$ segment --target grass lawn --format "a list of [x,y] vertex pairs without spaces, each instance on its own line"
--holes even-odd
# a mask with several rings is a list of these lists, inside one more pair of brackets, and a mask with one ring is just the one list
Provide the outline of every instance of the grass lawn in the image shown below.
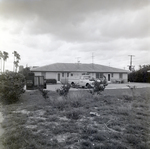
[[145,88],[141,89],[135,89],[134,97],[130,89],[111,90],[106,90],[100,95],[92,95],[86,91],[71,91],[66,98],[58,95],[53,91],[48,92],[48,98],[45,100],[38,90],[24,93],[18,103],[10,105],[3,106],[4,121],[3,121],[2,125],[5,130],[5,132],[2,137],[3,143],[6,149],[150,149],[150,88]]

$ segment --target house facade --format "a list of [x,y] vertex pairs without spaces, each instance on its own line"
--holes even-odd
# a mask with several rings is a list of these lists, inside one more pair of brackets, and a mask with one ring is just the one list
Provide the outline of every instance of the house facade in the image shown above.
[[35,76],[44,76],[45,79],[56,79],[57,82],[63,82],[64,80],[73,79],[78,79],[81,75],[85,74],[89,74],[91,77],[96,78],[102,78],[103,76],[104,75],[109,83],[122,82],[127,82],[128,80],[128,75],[129,71],[122,69],[115,68],[107,66],[96,64],[90,64],[72,63],[54,63],[56,64],[52,64],[40,67],[34,68],[31,69],[32,72],[34,72]]

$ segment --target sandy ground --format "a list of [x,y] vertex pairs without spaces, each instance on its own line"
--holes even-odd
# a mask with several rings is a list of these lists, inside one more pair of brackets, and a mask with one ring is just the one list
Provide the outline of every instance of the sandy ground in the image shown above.
[[[105,88],[108,89],[121,89],[130,88],[126,85],[135,86],[137,88],[141,88],[150,87],[150,83],[124,83],[122,84],[107,84],[109,85]],[[61,84],[55,84],[51,85],[47,85],[47,90],[57,91],[55,90],[59,88],[60,88]],[[82,89],[78,89],[72,88],[69,90],[80,90]]]

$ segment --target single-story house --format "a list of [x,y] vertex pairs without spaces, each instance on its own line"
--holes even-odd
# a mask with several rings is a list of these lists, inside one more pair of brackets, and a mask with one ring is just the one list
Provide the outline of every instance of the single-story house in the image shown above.
[[91,64],[73,63],[55,63],[53,64],[52,64],[40,67],[33,68],[32,67],[31,72],[34,72],[35,76],[44,76],[45,79],[56,79],[57,82],[61,82],[63,80],[79,78],[79,76],[83,75],[84,74],[89,74],[91,77],[96,78],[100,78],[104,75],[109,83],[118,82],[127,82],[128,80],[128,75],[129,71],[122,69],[115,68],[107,66],[96,64]]

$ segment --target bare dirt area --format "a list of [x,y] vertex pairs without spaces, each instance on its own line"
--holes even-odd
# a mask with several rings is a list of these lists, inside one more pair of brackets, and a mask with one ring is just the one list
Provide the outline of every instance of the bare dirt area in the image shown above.
[[129,89],[108,89],[103,92],[102,95],[92,95],[85,90],[78,91],[70,91],[67,97],[63,97],[52,91],[48,91],[48,98],[45,99],[38,90],[24,93],[20,101],[15,104],[3,106],[4,121],[3,121],[2,125],[5,131],[2,137],[4,146],[8,149],[149,149],[150,147],[150,88],[143,88],[139,89],[137,88],[134,92]]

